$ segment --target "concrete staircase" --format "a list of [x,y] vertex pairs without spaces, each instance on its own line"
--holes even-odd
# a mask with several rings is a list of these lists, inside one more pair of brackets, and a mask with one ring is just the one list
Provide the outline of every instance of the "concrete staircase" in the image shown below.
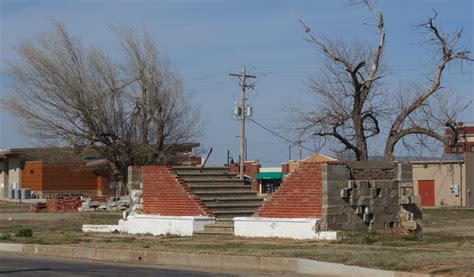
[[250,216],[263,204],[263,198],[259,198],[256,192],[251,191],[251,187],[243,184],[243,180],[238,179],[236,174],[230,173],[228,167],[206,167],[200,172],[198,167],[186,167],[180,166],[173,168],[176,173],[187,185],[191,190],[194,195],[198,196],[201,200],[214,214],[216,218],[216,223],[206,225],[204,231],[194,233],[199,236],[208,235],[233,235],[233,217]]

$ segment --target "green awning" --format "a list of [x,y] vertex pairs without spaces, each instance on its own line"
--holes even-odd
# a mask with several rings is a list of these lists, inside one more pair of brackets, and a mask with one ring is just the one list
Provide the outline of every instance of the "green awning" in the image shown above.
[[283,175],[281,172],[261,172],[257,174],[256,179],[259,180],[265,180],[274,179],[281,180]]

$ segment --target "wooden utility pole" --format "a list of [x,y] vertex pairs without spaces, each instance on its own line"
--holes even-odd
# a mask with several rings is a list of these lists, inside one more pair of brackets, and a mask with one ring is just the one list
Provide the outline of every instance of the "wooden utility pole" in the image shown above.
[[246,70],[244,66],[240,73],[229,73],[229,76],[239,77],[240,81],[241,91],[240,114],[240,118],[241,122],[240,127],[240,151],[239,172],[239,176],[242,180],[244,176],[244,171],[245,149],[246,148],[245,141],[245,129],[246,107],[246,90],[248,87],[253,88],[253,84],[248,85],[246,81],[247,78],[256,78],[256,76],[246,74]]

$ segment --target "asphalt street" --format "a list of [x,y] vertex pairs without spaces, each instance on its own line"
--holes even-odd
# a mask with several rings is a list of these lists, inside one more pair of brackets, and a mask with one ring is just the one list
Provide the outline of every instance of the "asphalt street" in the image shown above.
[[264,272],[238,272],[234,273],[222,272],[208,272],[197,269],[183,269],[169,268],[154,266],[138,266],[130,264],[107,263],[94,261],[65,259],[59,258],[18,255],[9,254],[0,252],[0,276],[82,276],[158,276],[187,277],[194,276],[198,277],[221,276],[295,276],[290,274],[283,274]]
[[161,276],[186,277],[195,276],[199,277],[220,276],[234,276],[230,275],[201,272],[196,272],[184,270],[150,267],[144,267],[129,265],[113,264],[79,260],[78,261],[68,260],[61,260],[43,257],[8,256],[0,252],[0,276]]

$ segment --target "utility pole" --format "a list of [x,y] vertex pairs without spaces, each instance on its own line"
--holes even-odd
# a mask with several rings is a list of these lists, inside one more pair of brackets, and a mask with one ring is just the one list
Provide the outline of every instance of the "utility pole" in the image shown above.
[[255,80],[256,76],[246,74],[246,70],[244,66],[240,73],[229,73],[229,76],[239,77],[240,81],[241,91],[240,114],[240,118],[241,122],[240,127],[240,152],[239,175],[242,180],[244,176],[244,161],[246,156],[245,151],[246,146],[245,143],[245,129],[246,107],[245,103],[246,99],[246,90],[249,86],[249,88],[253,88],[253,84],[248,85],[246,81],[247,78],[254,78]]
[[301,139],[296,141],[295,141],[299,147],[299,157],[301,161],[302,159],[302,145],[301,145],[303,141]]

